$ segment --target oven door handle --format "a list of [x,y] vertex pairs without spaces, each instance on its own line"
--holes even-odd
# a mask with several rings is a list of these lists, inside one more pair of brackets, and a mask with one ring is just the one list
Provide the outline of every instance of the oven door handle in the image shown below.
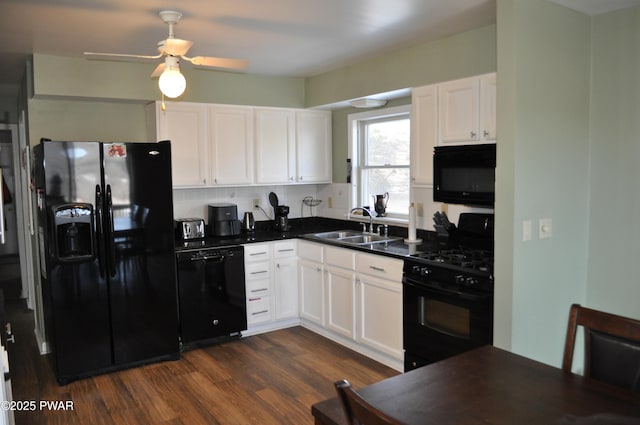
[[486,301],[491,298],[492,294],[476,294],[464,292],[459,291],[440,287],[429,286],[425,286],[424,283],[418,281],[409,277],[405,276],[403,279],[403,284],[409,285],[424,292],[439,295],[452,296],[461,299],[472,301]]

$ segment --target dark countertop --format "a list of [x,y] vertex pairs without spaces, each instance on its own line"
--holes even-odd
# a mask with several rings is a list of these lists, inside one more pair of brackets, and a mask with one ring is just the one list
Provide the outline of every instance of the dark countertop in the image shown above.
[[435,232],[419,230],[417,236],[424,241],[419,244],[405,244],[404,239],[407,235],[407,229],[403,227],[389,226],[389,235],[402,238],[394,242],[352,246],[347,246],[334,242],[313,237],[313,233],[318,233],[339,230],[362,230],[359,221],[333,219],[320,217],[290,219],[290,230],[286,232],[276,231],[273,225],[273,221],[256,221],[256,230],[252,233],[242,233],[238,236],[224,237],[207,237],[201,240],[185,242],[176,241],[176,251],[212,248],[282,240],[298,238],[356,250],[371,253],[400,258],[406,257],[417,252],[424,252],[434,250],[446,245],[446,241],[439,240]]

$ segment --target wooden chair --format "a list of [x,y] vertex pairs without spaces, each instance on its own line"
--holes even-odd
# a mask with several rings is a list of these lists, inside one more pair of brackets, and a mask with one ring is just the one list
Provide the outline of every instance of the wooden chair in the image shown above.
[[339,397],[342,403],[349,425],[403,425],[403,423],[389,416],[364,400],[352,387],[350,383],[346,380],[341,380],[334,383]]
[[584,329],[585,352],[584,357],[584,376],[636,391],[640,391],[640,321],[587,308],[575,304],[571,306],[568,327],[565,344],[562,369],[571,373],[577,327],[581,325]]

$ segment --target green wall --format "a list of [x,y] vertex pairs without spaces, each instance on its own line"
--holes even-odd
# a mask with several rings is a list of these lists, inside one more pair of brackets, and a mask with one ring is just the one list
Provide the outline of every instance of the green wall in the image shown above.
[[592,59],[591,162],[589,249],[589,275],[587,293],[587,304],[597,308],[640,319],[640,284],[638,278],[640,274],[640,227],[640,199],[638,187],[640,177],[640,7],[636,7],[594,17],[592,31]]
[[[547,363],[560,366],[570,303],[577,303],[619,314],[640,319],[640,288],[635,277],[640,272],[639,255],[640,226],[636,225],[640,210],[637,183],[640,179],[640,119],[640,7],[590,17],[544,0],[498,0],[497,33],[498,57],[498,166],[497,170],[495,280],[496,287],[495,344]],[[541,240],[535,235],[537,219],[546,217],[553,218],[553,238]],[[533,220],[534,238],[527,242],[522,242],[522,221]]]
[[[135,63],[100,61],[35,54],[33,58],[33,89],[35,97],[46,98],[69,98],[111,100],[121,102],[145,102],[160,100],[161,94],[157,85],[157,79],[151,79],[150,75],[156,65],[152,63]],[[197,69],[190,67],[183,67],[182,71],[187,81],[187,91],[178,100],[197,102],[243,104],[265,106],[304,107],[304,78],[277,77]]]
[[307,107],[314,107],[385,92],[430,84],[470,76],[493,72],[496,70],[496,25],[491,25],[431,42],[400,50],[346,67],[308,78],[305,83],[306,91],[305,103]]
[[145,108],[143,104],[70,100],[32,99],[29,103],[29,136],[31,145],[37,144],[41,138],[48,138],[54,140],[130,141],[147,141]]

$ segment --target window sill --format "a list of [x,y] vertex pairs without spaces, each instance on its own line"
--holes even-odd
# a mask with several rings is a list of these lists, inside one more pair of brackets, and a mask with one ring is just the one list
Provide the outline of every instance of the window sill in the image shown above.
[[[386,224],[400,226],[404,227],[408,227],[408,218],[383,217],[373,217],[373,224]],[[351,215],[347,214],[347,220],[351,220],[366,223],[370,221],[370,217]]]

